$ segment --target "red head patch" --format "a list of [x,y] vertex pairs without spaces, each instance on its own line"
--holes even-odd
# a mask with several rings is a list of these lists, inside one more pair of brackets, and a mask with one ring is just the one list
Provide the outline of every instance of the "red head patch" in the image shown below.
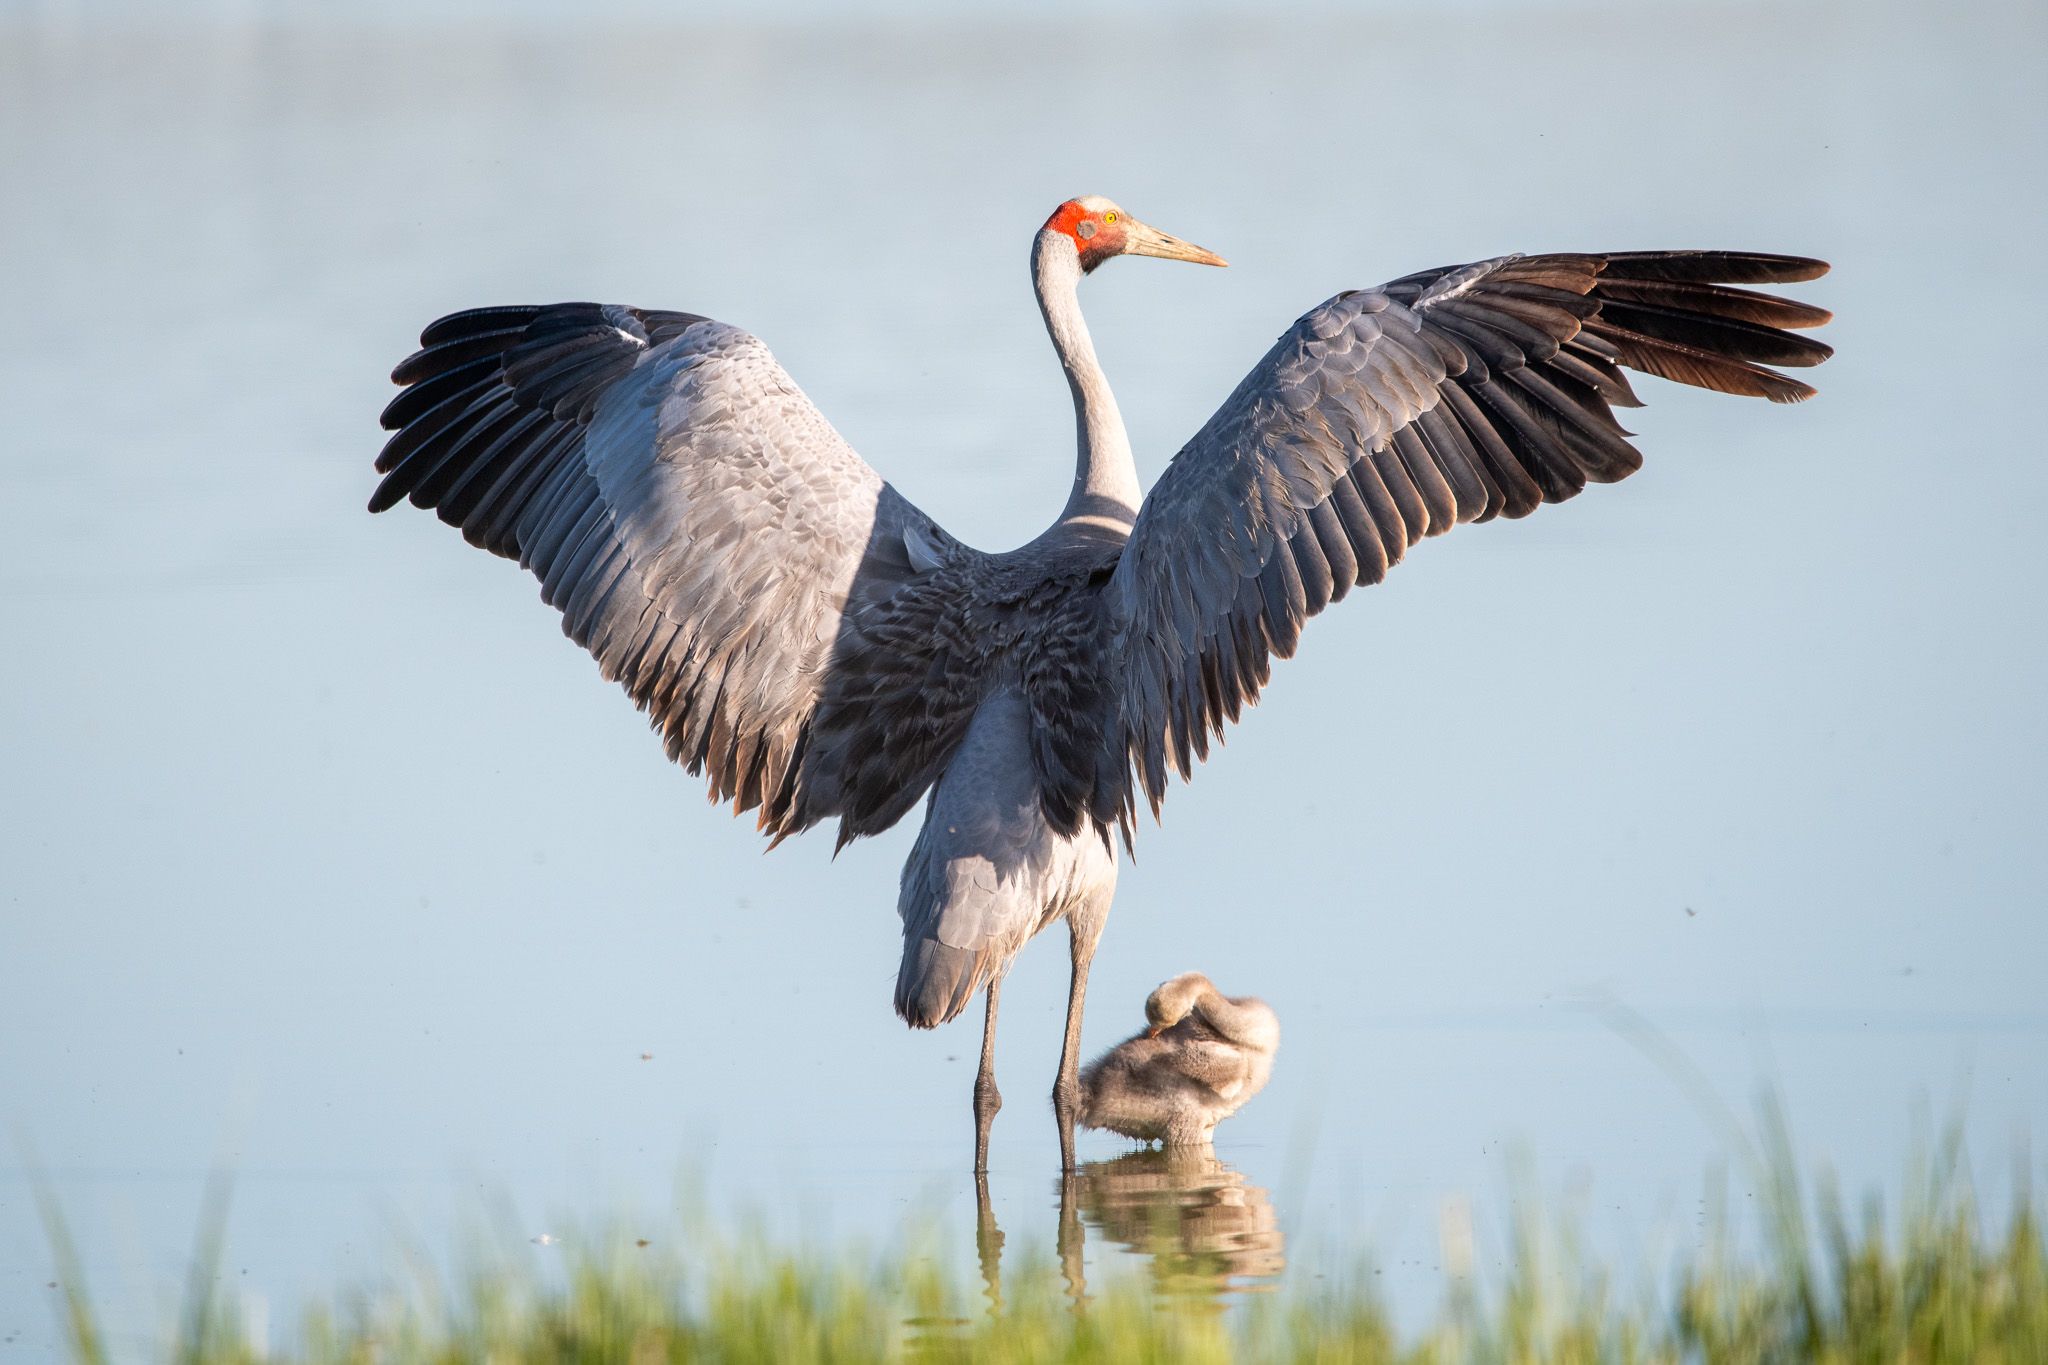
[[1106,260],[1122,251],[1125,241],[1124,225],[1127,217],[1119,209],[1094,195],[1083,199],[1073,199],[1061,204],[1047,220],[1043,229],[1064,234],[1075,243],[1084,273],[1089,272]]

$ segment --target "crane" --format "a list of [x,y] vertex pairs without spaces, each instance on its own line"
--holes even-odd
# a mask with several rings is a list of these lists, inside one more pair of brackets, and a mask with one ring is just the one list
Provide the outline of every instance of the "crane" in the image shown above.
[[1717,251],[1507,255],[1335,294],[1291,325],[1147,492],[1078,302],[1080,281],[1110,259],[1134,254],[1221,267],[1223,259],[1091,195],[1062,202],[1033,237],[1032,285],[1076,407],[1077,453],[1071,491],[1055,522],[1024,546],[993,554],[962,544],[879,476],[836,432],[756,337],[698,314],[583,302],[470,309],[434,321],[395,372],[371,512],[408,500],[535,575],[566,631],[644,711],[673,758],[776,841],[836,818],[838,845],[888,829],[924,800],[925,816],[899,882],[903,943],[894,1007],[916,1029],[952,1021],[981,993],[986,1007],[973,1103],[976,1172],[984,1171],[995,1112],[994,1045],[1002,980],[1027,940],[1058,922],[1067,927],[1072,975],[1053,1101],[1064,1169],[1073,1170],[1079,1043],[1088,976],[1141,801],[1156,819],[1170,778],[1183,779],[1295,648],[1304,623],[1357,585],[1377,583],[1421,537],[1562,501],[1636,471],[1641,459],[1612,410],[1640,405],[1624,371],[1786,403],[1814,392],[1776,368],[1817,365],[1831,348],[1795,332],[1828,321],[1827,311],[1743,286],[1812,280],[1828,267],[1805,257]]
[[1279,1039],[1278,1019],[1268,1004],[1255,997],[1225,997],[1204,974],[1189,971],[1160,984],[1145,1000],[1146,1029],[1105,1052],[1081,1071],[1081,1124],[1171,1146],[1208,1146],[1215,1126],[1241,1109],[1269,1080]]

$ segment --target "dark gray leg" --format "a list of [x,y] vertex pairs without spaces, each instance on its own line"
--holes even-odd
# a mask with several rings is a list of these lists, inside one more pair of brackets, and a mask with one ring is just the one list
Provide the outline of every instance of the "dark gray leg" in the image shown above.
[[998,1009],[1000,976],[991,979],[986,989],[986,1016],[979,1070],[973,1092],[973,1102],[976,1130],[974,1171],[978,1174],[986,1173],[990,1130],[995,1116],[1001,1106],[1001,1097],[994,1077],[994,1044]]
[[1099,909],[1093,903],[1069,917],[1072,964],[1065,1034],[1059,1070],[1052,1096],[1058,1126],[1064,1173],[1076,1170],[1074,1135],[1074,1123],[1080,1102],[1079,1065],[1078,1058],[1088,972],[1102,929],[1106,904]]

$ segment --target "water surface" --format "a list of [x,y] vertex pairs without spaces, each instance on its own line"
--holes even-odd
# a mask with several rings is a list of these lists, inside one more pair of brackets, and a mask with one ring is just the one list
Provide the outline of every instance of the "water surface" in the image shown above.
[[[704,803],[519,576],[422,515],[364,516],[388,371],[431,317],[476,303],[587,297],[703,311],[754,329],[868,459],[965,540],[998,549],[1035,535],[1065,496],[1072,414],[1025,285],[1029,234],[1060,198],[1096,191],[1234,261],[1224,273],[1126,261],[1089,280],[1084,301],[1149,478],[1293,316],[1337,289],[1510,249],[1729,246],[1825,254],[1837,272],[1803,294],[1839,310],[1821,400],[1788,410],[1644,384],[1642,475],[1531,519],[1453,534],[1327,616],[1128,866],[1091,991],[1090,1051],[1127,1034],[1151,985],[1189,967],[1276,1005],[1286,1037],[1271,1089],[1225,1129],[1207,1189],[1257,1189],[1283,1278],[1333,1273],[1370,1246],[1403,1314],[1435,1301],[1443,1210],[1474,1208],[1481,1272],[1502,1262],[1509,1150],[1590,1219],[1598,1251],[1650,1263],[1698,1234],[1701,1173],[1729,1149],[1695,1100],[1607,1008],[1635,1010],[1737,1107],[1765,1079],[1786,1092],[1802,1149],[1858,1186],[1897,1174],[1914,1103],[1967,1101],[1981,1174],[2000,1180],[2016,1134],[2048,1132],[2043,898],[2048,672],[2036,523],[2048,486],[2035,429],[2048,50],[2038,6],[1672,4],[1100,21],[573,25],[392,16],[365,26],[16,14],[0,31],[0,376],[0,772],[0,1113],[33,1140],[123,1339],[146,1337],[180,1276],[210,1162],[236,1173],[228,1266],[285,1321],[305,1294],[389,1268],[395,1228],[440,1246],[475,1198],[503,1194],[535,1237],[579,1216],[664,1209],[681,1170],[725,1213],[751,1209],[785,1232],[881,1239],[923,1214],[976,1250],[968,1107],[975,1024],[911,1036],[891,1016],[894,881],[910,828],[831,856],[827,838],[777,851]],[[1062,938],[1028,951],[1005,993],[990,1211],[1012,1248],[1060,1239],[1050,1089],[1066,975]],[[0,1339],[32,1355],[50,1344],[49,1257],[13,1153],[0,1171]],[[1134,1195],[1098,1165],[1079,1207],[1091,1266],[1115,1262]]]

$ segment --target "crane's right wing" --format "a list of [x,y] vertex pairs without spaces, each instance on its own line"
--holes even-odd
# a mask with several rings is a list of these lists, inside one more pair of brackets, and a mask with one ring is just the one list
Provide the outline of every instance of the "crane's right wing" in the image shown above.
[[[888,827],[917,801],[971,714],[971,697],[953,708],[909,685],[927,661],[900,658],[920,615],[943,606],[945,570],[977,558],[882,480],[837,434],[755,337],[698,315],[584,303],[475,309],[435,321],[392,378],[405,387],[382,415],[391,436],[376,464],[385,477],[369,503],[374,513],[407,498],[461,530],[470,543],[516,560],[541,580],[543,600],[561,610],[565,632],[590,651],[662,731],[670,758],[709,776],[712,798],[759,811],[759,826],[778,839],[837,814],[844,839]],[[890,743],[872,743],[874,727],[887,725]]]
[[1787,331],[1828,321],[1826,310],[1730,285],[1810,280],[1828,269],[1815,259],[1737,252],[1664,251],[1511,256],[1414,274],[1375,289],[1343,292],[1298,319],[1180,453],[1143,503],[1110,585],[1123,697],[1105,761],[1136,774],[1121,785],[1122,810],[1127,838],[1138,786],[1157,813],[1171,766],[1182,778],[1268,679],[1271,655],[1291,656],[1305,621],[1357,584],[1377,582],[1421,538],[1496,516],[1517,517],[1633,472],[1642,462],[1611,409],[1638,405],[1623,368],[1724,392],[1795,402],[1814,390],[1768,367],[1817,365],[1831,348]]

